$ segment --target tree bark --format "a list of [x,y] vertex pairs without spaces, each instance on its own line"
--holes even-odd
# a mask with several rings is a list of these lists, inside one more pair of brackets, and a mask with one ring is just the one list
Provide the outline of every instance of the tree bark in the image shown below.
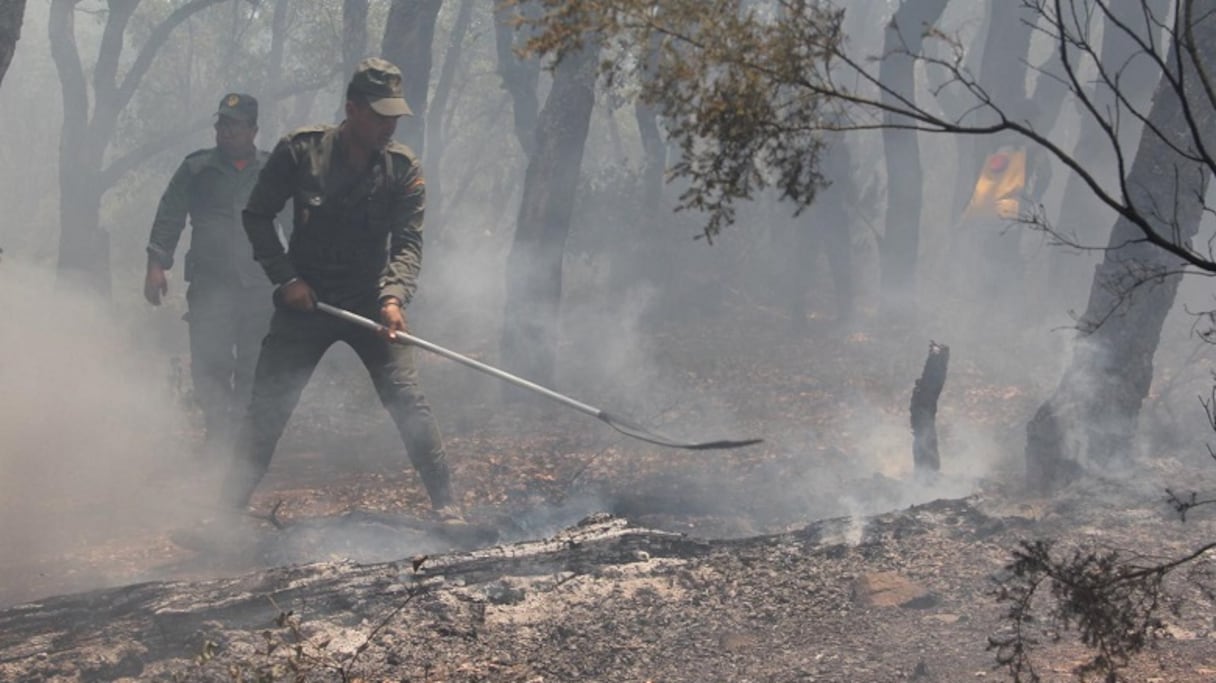
[[20,34],[21,27],[23,22],[26,0],[11,0],[0,6],[0,84],[11,63]]
[[497,68],[505,90],[510,94],[513,104],[514,130],[521,148],[526,156],[531,156],[536,142],[534,137],[537,128],[538,104],[537,86],[539,81],[540,65],[536,59],[522,60],[514,53],[515,28],[510,24],[516,15],[516,9],[498,0],[488,0],[494,4],[495,28],[495,42],[497,57]]
[[[1174,301],[1181,275],[1177,258],[1146,242],[1142,230],[1124,215],[1115,222],[1103,261],[1095,271],[1088,304],[1072,359],[1053,395],[1040,407],[1027,426],[1026,460],[1028,484],[1038,491],[1050,490],[1094,468],[1107,467],[1131,456],[1140,409],[1152,381],[1154,356],[1164,321]],[[1147,120],[1161,135],[1145,128],[1127,179],[1129,204],[1159,232],[1184,245],[1197,233],[1211,170],[1207,165],[1176,153],[1174,148],[1196,155],[1195,135],[1209,150],[1216,139],[1216,115],[1198,83],[1197,70],[1187,55],[1171,54],[1168,64],[1181,61],[1193,121],[1188,121],[1179,95],[1163,77],[1157,88]],[[1216,22],[1207,17],[1194,27],[1197,51],[1208,73],[1216,61]]]
[[911,426],[913,434],[913,459],[915,472],[940,472],[940,459],[936,426],[937,404],[944,386],[947,372],[949,356],[949,347],[931,341],[927,358],[920,379],[916,381],[910,403]]
[[431,224],[432,237],[436,236],[435,227],[442,229],[445,207],[441,169],[442,156],[446,140],[445,117],[454,82],[463,51],[463,45],[471,23],[474,0],[461,0],[449,37],[435,90],[434,99],[427,107],[435,114],[425,126],[426,149],[424,166],[428,175],[427,209]]
[[409,146],[419,155],[424,152],[428,95],[432,66],[432,54],[437,16],[442,5],[442,0],[394,0],[389,13],[381,46],[381,53],[402,70],[405,99],[413,112],[412,117],[403,117],[398,126],[397,138]]
[[[675,257],[676,239],[662,230],[668,223],[663,201],[666,184],[667,148],[656,108],[639,98],[634,104],[634,116],[641,145],[642,165],[639,179],[641,203],[632,229],[620,246],[621,256],[614,260],[612,270],[614,283],[622,287],[630,287],[641,281],[660,283],[669,275],[670,265]],[[645,74],[646,79],[655,75],[661,39],[656,35],[651,40]],[[654,287],[660,298],[672,295],[671,288]]]
[[553,85],[539,117],[535,134],[537,146],[527,166],[516,233],[508,259],[502,354],[505,366],[539,384],[552,385],[555,373],[564,250],[569,231],[584,149],[595,99],[595,69],[598,51],[590,48],[576,54],[568,55],[556,66]]
[[62,281],[78,284],[105,297],[111,294],[109,236],[100,227],[101,197],[122,175],[110,171],[115,168],[127,170],[154,153],[154,148],[139,147],[139,158],[127,155],[104,167],[106,153],[114,137],[119,117],[128,104],[161,48],[176,28],[193,14],[225,0],[192,0],[180,6],[152,28],[146,41],[138,50],[123,76],[118,74],[128,24],[141,0],[111,0],[102,33],[92,79],[92,109],[90,113],[90,87],[76,44],[74,13],[80,0],[51,0],[48,31],[52,56],[59,77],[64,110],[59,157],[60,205],[61,227],[58,270]]
[[[268,55],[267,78],[261,89],[263,93],[269,93],[277,87],[281,79],[288,21],[289,0],[275,0],[272,11],[270,45]],[[259,126],[263,134],[269,132],[272,140],[286,131],[281,130],[279,113],[280,109],[279,102],[276,100],[265,103],[259,116]]]
[[[1113,25],[1116,21],[1137,32],[1137,37],[1143,40],[1151,39],[1143,18],[1146,10],[1163,21],[1169,11],[1165,0],[1106,0],[1111,16],[1105,23],[1099,55],[1104,68],[1119,79],[1119,95],[1126,99],[1127,104],[1118,104],[1115,92],[1105,85],[1096,84],[1088,95],[1098,111],[1108,118],[1118,109],[1124,113],[1118,124],[1117,136],[1120,147],[1127,153],[1131,151],[1141,127],[1134,117],[1126,114],[1128,105],[1143,112],[1153,94],[1150,85],[1159,81],[1159,69],[1151,60],[1136,57],[1142,50],[1135,37]],[[1069,173],[1063,193],[1065,199],[1058,218],[1058,227],[1069,239],[1086,246],[1095,247],[1102,244],[1110,211],[1090,192],[1081,177]],[[1047,286],[1053,297],[1061,298],[1068,308],[1076,308],[1082,301],[1092,268],[1098,259],[1095,253],[1060,248],[1052,250],[1049,256]],[[1082,112],[1083,120],[1073,156],[1082,166],[1093,170],[1094,177],[1109,188],[1116,182],[1114,156],[1108,136],[1087,113]],[[1078,56],[1072,55],[1075,69]]]
[[858,196],[853,176],[853,164],[844,134],[839,134],[830,139],[830,145],[822,157],[825,177],[831,184],[819,192],[802,219],[794,223],[793,258],[789,264],[788,306],[792,331],[797,334],[805,333],[807,324],[807,298],[815,286],[815,264],[822,253],[831,272],[837,324],[853,317],[854,306],[850,208],[856,204]]
[[[897,300],[914,291],[922,202],[922,173],[916,132],[886,128],[882,132],[888,194],[884,235],[879,244],[882,289],[886,306],[909,303]],[[884,57],[879,68],[879,79],[884,88],[880,101],[897,107],[901,101],[913,102],[915,98],[914,64],[921,50],[925,29],[936,22],[945,8],[946,0],[903,0],[888,25],[885,34]],[[882,120],[888,126],[908,123],[896,115],[886,112]]]

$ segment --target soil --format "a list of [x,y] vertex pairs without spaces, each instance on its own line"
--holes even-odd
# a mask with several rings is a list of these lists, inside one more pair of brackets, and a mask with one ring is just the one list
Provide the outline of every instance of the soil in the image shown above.
[[[964,681],[1008,679],[987,643],[1007,628],[993,590],[1021,540],[1052,537],[1064,548],[1116,548],[1148,558],[1175,557],[1212,539],[1216,526],[1198,509],[1184,523],[1165,501],[1164,488],[1216,489],[1216,471],[1193,439],[1177,441],[1121,474],[1086,481],[1046,500],[1020,490],[1019,431],[1053,379],[999,361],[1043,351],[1010,336],[987,358],[955,345],[938,415],[943,471],[935,478],[914,476],[907,402],[930,341],[867,318],[850,328],[816,321],[802,338],[790,342],[782,313],[752,305],[735,326],[692,339],[660,329],[651,342],[664,372],[644,392],[601,396],[675,436],[706,439],[763,436],[764,444],[735,451],[687,453],[633,442],[591,419],[545,406],[468,402],[494,385],[433,359],[423,359],[424,382],[443,421],[454,472],[469,518],[499,534],[489,547],[445,538],[423,524],[426,497],[366,386],[348,386],[349,364],[339,358],[316,377],[254,502],[261,519],[245,520],[257,543],[235,554],[201,553],[173,544],[167,520],[151,514],[117,523],[78,524],[98,510],[96,501],[48,499],[31,513],[43,521],[71,520],[82,533],[34,552],[0,556],[0,681],[180,680],[463,681]],[[1216,626],[1201,572],[1178,572],[1168,580],[1181,609],[1165,615],[1163,635],[1125,671],[1129,681],[1210,681],[1216,679]],[[1072,680],[1074,668],[1094,655],[1069,632],[1036,648],[1034,660],[1042,680]],[[195,487],[171,461],[141,485],[185,502]],[[1150,428],[1174,413],[1150,402],[1145,411]]]

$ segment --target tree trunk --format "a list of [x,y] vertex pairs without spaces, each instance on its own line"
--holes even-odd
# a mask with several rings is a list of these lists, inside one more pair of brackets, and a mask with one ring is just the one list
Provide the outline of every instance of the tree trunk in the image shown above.
[[537,127],[538,105],[537,85],[539,80],[540,66],[536,59],[522,60],[514,53],[515,28],[510,24],[516,11],[512,6],[499,0],[488,0],[494,4],[495,28],[495,39],[498,72],[502,79],[504,89],[510,94],[513,104],[514,128],[517,139],[526,156],[531,156],[536,142],[534,138]]
[[[270,45],[268,56],[267,77],[261,88],[263,93],[272,92],[280,83],[282,76],[282,69],[287,30],[289,5],[288,0],[275,0],[272,11]],[[263,134],[269,133],[269,139],[275,139],[285,132],[280,124],[280,108],[278,100],[264,102],[259,117],[259,126]]]
[[931,341],[927,358],[920,379],[916,381],[910,403],[910,419],[914,440],[913,445],[914,471],[918,473],[936,473],[940,471],[940,460],[936,422],[938,402],[945,383],[949,357],[949,348]]
[[[61,280],[81,284],[107,298],[111,290],[109,240],[100,226],[101,197],[128,171],[175,141],[171,138],[140,146],[106,164],[106,153],[114,137],[120,117],[164,43],[170,38],[177,26],[196,13],[224,0],[188,0],[151,28],[146,41],[131,60],[122,60],[127,26],[141,0],[110,0],[99,45],[97,60],[92,69],[92,109],[90,113],[89,83],[75,42],[74,16],[79,0],[52,0],[48,20],[48,34],[52,56],[60,81],[64,113],[59,154],[60,196],[60,236],[58,269]],[[120,77],[119,65],[127,67]]]
[[441,169],[443,149],[446,141],[445,128],[445,115],[463,50],[464,41],[471,23],[474,0],[461,0],[450,34],[437,82],[433,101],[427,107],[435,113],[425,128],[426,149],[424,166],[428,175],[427,208],[432,238],[437,234],[435,228],[442,229],[443,223],[442,217],[445,209]]
[[[61,230],[58,254],[58,271],[61,281],[108,297],[111,291],[108,236],[100,230],[100,200],[102,192],[96,185],[102,164],[98,148],[104,149],[106,142],[91,135],[89,115],[88,86],[76,46],[74,24],[76,0],[56,0],[51,4],[48,30],[52,54],[59,74],[64,107],[59,157],[60,205]],[[103,63],[117,64],[117,55],[110,55],[115,50],[121,50],[121,41],[116,43],[112,36],[117,31],[120,36],[130,12],[112,11],[108,16],[95,74],[95,83],[102,79]]]
[[[1134,117],[1127,114],[1127,105],[1143,112],[1152,94],[1150,85],[1159,82],[1159,68],[1151,60],[1137,56],[1142,50],[1136,39],[1114,26],[1114,20],[1135,31],[1141,40],[1150,40],[1149,32],[1144,29],[1144,11],[1150,11],[1163,21],[1168,11],[1165,0],[1108,0],[1107,4],[1113,17],[1105,22],[1099,56],[1104,67],[1119,78],[1119,93],[1129,104],[1119,104],[1113,91],[1105,85],[1096,85],[1088,95],[1098,111],[1107,117],[1118,108],[1123,111],[1118,127],[1119,144],[1126,154],[1130,153],[1141,127]],[[1058,229],[1066,233],[1067,238],[1086,246],[1095,247],[1101,244],[1111,212],[1088,189],[1080,176],[1069,173],[1063,195],[1065,199],[1058,220]],[[1080,252],[1074,249],[1058,248],[1050,251],[1047,280],[1048,291],[1069,309],[1077,307],[1082,300],[1091,270],[1097,259],[1096,252]],[[1108,136],[1088,113],[1082,112],[1083,120],[1073,157],[1107,188],[1116,182],[1114,156]]]
[[839,134],[829,139],[829,146],[823,157],[823,171],[830,185],[819,192],[801,220],[795,221],[791,252],[794,257],[789,264],[788,285],[788,309],[791,320],[791,331],[796,334],[805,333],[807,325],[807,297],[816,287],[815,264],[822,253],[831,272],[837,324],[848,321],[854,313],[854,307],[850,207],[857,203],[858,195],[853,176],[854,170],[845,135]]
[[[643,162],[639,179],[641,203],[635,225],[621,245],[621,255],[613,265],[613,278],[617,286],[628,287],[640,281],[658,283],[668,276],[675,254],[675,239],[662,230],[667,223],[663,202],[667,161],[667,145],[659,125],[658,113],[654,107],[640,99],[634,103],[634,115],[641,144]],[[660,55],[661,39],[657,35],[651,40],[645,78],[653,78]],[[671,288],[655,287],[661,298],[672,294]]]
[[442,0],[394,0],[389,13],[381,46],[381,53],[402,70],[405,99],[413,112],[413,117],[404,117],[398,125],[397,138],[409,146],[418,154],[424,153],[428,93],[432,66],[432,54],[437,16],[442,5]]
[[[1089,469],[1108,466],[1131,455],[1140,409],[1152,381],[1154,356],[1164,321],[1174,301],[1180,278],[1178,259],[1143,240],[1144,232],[1126,217],[1120,217],[1113,226],[1104,259],[1095,272],[1088,303],[1074,355],[1054,394],[1041,406],[1027,426],[1026,462],[1029,486],[1041,491],[1066,483]],[[1130,205],[1161,233],[1181,244],[1189,242],[1197,232],[1210,173],[1208,166],[1174,152],[1172,147],[1196,155],[1193,135],[1198,134],[1208,149],[1216,140],[1216,116],[1197,82],[1195,65],[1185,56],[1170,55],[1169,63],[1182,59],[1183,78],[1190,83],[1194,127],[1189,125],[1178,93],[1161,78],[1147,119],[1165,138],[1144,130],[1127,179]],[[1206,20],[1195,25],[1196,47],[1207,71],[1216,63],[1216,21]]]
[[[888,197],[885,234],[879,244],[882,287],[886,307],[907,302],[896,301],[906,295],[914,296],[915,280],[922,201],[922,175],[917,138],[915,132],[885,128],[882,133],[887,180]],[[925,29],[937,21],[945,7],[947,0],[903,0],[886,28],[882,63],[879,68],[879,78],[884,88],[881,98],[883,103],[898,106],[899,100],[913,101],[915,97],[914,65],[921,48]],[[883,120],[888,126],[908,123],[895,115],[885,112]]]
[[369,7],[369,0],[343,0],[343,24],[342,55],[344,72],[348,74],[352,73],[355,67],[365,56],[367,45],[367,23]]
[[23,22],[26,0],[10,0],[0,7],[0,82],[1,84],[13,57],[16,45],[20,37],[20,30]]
[[343,90],[340,97],[335,119],[340,122],[345,116],[345,83],[351,76],[358,63],[367,55],[367,24],[369,5],[369,0],[343,0],[342,9],[342,60]]
[[538,383],[552,386],[555,373],[564,248],[569,232],[583,153],[595,99],[594,90],[597,50],[588,49],[564,58],[555,69],[554,81],[543,110],[539,114],[535,138],[538,144],[527,166],[517,228],[508,260],[502,355],[505,366]]

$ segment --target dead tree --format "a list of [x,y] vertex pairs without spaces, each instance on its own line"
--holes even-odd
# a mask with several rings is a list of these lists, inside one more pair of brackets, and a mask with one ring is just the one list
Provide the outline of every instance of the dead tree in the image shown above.
[[937,404],[945,383],[949,357],[949,347],[930,341],[928,354],[921,377],[916,381],[910,402],[911,424],[914,438],[913,447],[914,469],[919,474],[940,471],[940,460],[936,424]]

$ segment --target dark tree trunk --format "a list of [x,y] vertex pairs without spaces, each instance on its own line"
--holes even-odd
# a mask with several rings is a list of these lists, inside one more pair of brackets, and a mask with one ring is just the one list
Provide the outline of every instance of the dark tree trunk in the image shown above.
[[463,45],[471,23],[474,0],[461,0],[444,55],[433,100],[427,108],[435,114],[425,127],[426,150],[424,166],[428,175],[427,207],[432,237],[436,235],[435,228],[443,225],[442,215],[445,209],[441,169],[442,156],[446,139],[445,116],[463,50]]
[[538,121],[535,137],[538,144],[527,166],[517,228],[508,260],[502,345],[502,356],[506,367],[540,384],[552,385],[555,373],[564,250],[569,231],[584,149],[594,102],[596,50],[589,50],[565,57],[556,68],[552,87]]
[[[1135,110],[1144,111],[1152,94],[1151,85],[1157,83],[1160,77],[1159,69],[1151,60],[1136,56],[1143,50],[1134,37],[1114,26],[1108,17],[1103,32],[1099,55],[1103,66],[1119,78],[1119,93]],[[1068,174],[1057,228],[1069,239],[1090,247],[1101,246],[1112,213],[1088,189],[1077,174]],[[1050,251],[1047,281],[1048,290],[1068,308],[1076,308],[1082,300],[1097,258],[1096,252],[1061,248]],[[1083,113],[1083,121],[1073,157],[1105,186],[1110,187],[1115,181],[1114,151],[1106,134],[1087,113]],[[1135,31],[1141,40],[1150,40],[1149,31],[1145,28],[1144,11],[1150,11],[1163,22],[1168,11],[1166,0],[1106,0],[1114,20]],[[1116,100],[1116,95],[1108,86],[1096,84],[1089,95],[1097,110],[1107,116],[1118,108],[1124,111],[1119,124],[1118,137],[1120,146],[1129,157],[1141,126]],[[1079,57],[1072,55],[1073,68]]]
[[[1096,269],[1077,347],[1056,391],[1038,410],[1027,426],[1026,462],[1029,486],[1041,491],[1056,487],[1089,470],[1108,466],[1130,456],[1140,411],[1152,380],[1154,357],[1164,320],[1173,304],[1180,278],[1178,259],[1143,240],[1143,231],[1125,216],[1115,222],[1103,261]],[[1181,100],[1165,79],[1160,79],[1147,119],[1165,139],[1145,129],[1127,179],[1130,205],[1161,234],[1170,236],[1179,244],[1188,243],[1197,232],[1210,173],[1209,167],[1174,152],[1174,148],[1196,155],[1193,135],[1198,134],[1208,149],[1216,140],[1216,119],[1209,100],[1197,85],[1196,68],[1183,56],[1183,78],[1189,83],[1194,129],[1188,123]],[[1206,18],[1195,26],[1196,45],[1208,71],[1216,60],[1216,22]],[[1180,57],[1171,54],[1169,64]]]
[[[189,0],[151,28],[147,40],[127,64],[121,60],[127,26],[141,0],[110,0],[99,45],[97,60],[92,70],[92,109],[90,113],[90,89],[76,44],[74,17],[78,0],[52,0],[47,27],[52,56],[60,81],[64,112],[59,157],[61,227],[58,270],[62,280],[81,284],[108,298],[111,289],[109,239],[100,226],[101,198],[124,174],[174,142],[172,138],[139,146],[107,163],[106,153],[116,131],[118,120],[158,53],[177,27],[195,13],[224,0]],[[119,76],[120,63],[127,71]]]
[[[915,132],[885,128],[882,133],[888,190],[885,234],[879,244],[882,287],[885,304],[889,307],[914,290],[922,203],[922,176],[918,142]],[[945,7],[947,0],[903,0],[886,29],[882,62],[879,71],[879,78],[885,89],[881,96],[882,103],[898,106],[901,99],[910,102],[915,98],[914,63],[920,52],[925,30],[937,21]],[[884,123],[891,125],[906,124],[900,117],[884,113]]]
[[409,146],[419,155],[424,152],[428,95],[432,66],[432,54],[437,16],[442,5],[442,0],[394,0],[385,27],[381,48],[382,55],[402,69],[405,98],[414,115],[400,120],[396,137]]
[[805,332],[807,321],[807,298],[815,286],[815,265],[821,254],[825,257],[832,279],[837,322],[844,322],[852,317],[854,310],[850,208],[859,200],[853,177],[853,165],[844,135],[838,135],[832,139],[824,158],[824,173],[831,185],[819,192],[802,220],[794,222],[793,259],[790,265],[788,310],[791,318],[793,333]]
[[661,205],[666,165],[666,145],[658,125],[657,114],[652,107],[640,101],[635,104],[635,117],[639,131],[644,159],[641,178],[643,206],[643,215],[653,218],[657,215]]
[[510,24],[518,10],[514,7],[499,0],[488,0],[493,3],[495,16],[495,41],[497,57],[497,68],[505,89],[510,94],[513,104],[514,128],[517,139],[526,156],[531,156],[536,143],[534,136],[537,128],[538,104],[537,88],[540,70],[537,59],[521,60],[513,51],[515,44],[515,28]]
[[940,459],[936,423],[937,405],[946,379],[949,356],[949,347],[931,341],[927,358],[920,379],[916,381],[910,403],[911,427],[914,439],[913,446],[914,470],[919,473],[935,473],[940,471]]
[[0,6],[0,82],[2,82],[13,57],[17,43],[20,37],[20,30],[23,22],[26,0],[10,0]]
[[[613,265],[613,277],[618,286],[627,287],[640,281],[661,282],[669,273],[670,265],[675,257],[676,240],[661,229],[667,224],[663,202],[667,161],[667,146],[660,128],[658,113],[654,107],[639,99],[634,105],[634,114],[642,149],[642,167],[639,179],[641,199],[631,233],[621,246],[620,256]],[[646,66],[647,77],[654,75],[661,40],[657,36],[651,41],[649,61]],[[671,288],[657,287],[656,291],[663,297],[673,294]]]
[[[272,11],[270,45],[266,80],[261,89],[263,93],[270,93],[280,84],[282,76],[283,57],[287,31],[289,4],[288,0],[275,0]],[[273,140],[286,131],[281,130],[279,113],[280,109],[278,101],[268,101],[262,107],[259,116],[259,126],[262,134]]]
[[[366,55],[368,42],[367,27],[369,0],[343,0],[342,9],[342,64],[343,88],[358,64]],[[345,89],[340,96],[335,120],[340,121],[345,117],[344,105],[345,101]]]

